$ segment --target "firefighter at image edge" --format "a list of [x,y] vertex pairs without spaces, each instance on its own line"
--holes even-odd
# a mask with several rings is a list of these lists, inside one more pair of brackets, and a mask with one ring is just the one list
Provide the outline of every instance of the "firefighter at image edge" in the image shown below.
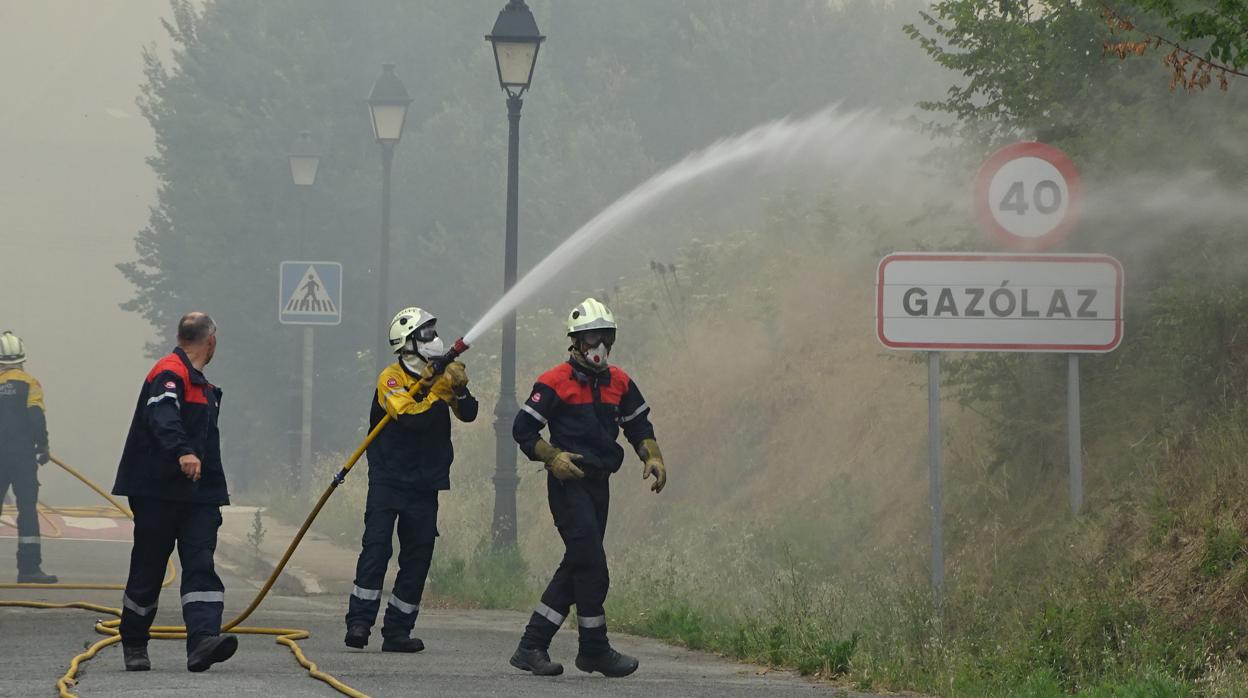
[[123,598],[120,634],[126,671],[148,671],[151,667],[147,647],[167,562],[176,544],[181,564],[181,609],[186,628],[187,670],[198,673],[232,657],[239,643],[234,635],[221,635],[225,588],[213,565],[218,531],[222,521],[220,507],[230,503],[221,457],[218,421],[222,391],[207,380],[202,371],[214,356],[217,345],[217,326],[207,314],[195,312],[184,315],[177,327],[177,348],[156,363],[146,376],[137,401],[112,493],[129,497],[134,523],[130,569]]
[[0,512],[7,490],[12,487],[17,506],[17,583],[55,584],[59,578],[42,571],[41,540],[37,509],[39,483],[37,473],[38,468],[50,461],[43,390],[39,382],[24,370],[26,352],[22,339],[6,330],[0,337]]
[[443,356],[446,350],[436,328],[436,316],[414,305],[398,312],[391,322],[388,339],[396,360],[380,372],[370,406],[370,431],[387,415],[395,421],[381,431],[368,448],[368,485],[361,550],[357,563],[353,589],[349,597],[344,644],[357,649],[365,648],[381,606],[382,586],[392,552],[392,540],[397,529],[399,541],[398,569],[385,610],[381,631],[383,652],[415,653],[424,650],[423,640],[410,636],[418,615],[437,535],[439,492],[450,488],[450,467],[455,456],[451,439],[452,415],[461,422],[473,422],[480,406],[469,391],[465,366],[458,361],[450,362],[423,395],[413,394],[421,380],[430,378],[434,370],[430,362]]
[[[609,476],[620,469],[625,451],[616,441],[621,428],[643,463],[642,478],[656,477],[651,491],[660,492],[666,484],[666,468],[648,417],[650,410],[637,386],[621,368],[608,365],[608,356],[615,341],[617,325],[610,309],[589,297],[571,311],[566,324],[571,343],[569,360],[541,376],[513,422],[513,437],[528,458],[546,464],[548,500],[554,523],[565,546],[563,558],[534,611],[510,663],[517,668],[544,676],[561,675],[564,666],[549,659],[550,642],[575,604],[580,646],[574,665],[581,671],[613,677],[628,676],[638,668],[638,661],[613,649],[608,642],[604,607],[609,585],[607,560],[603,544],[610,500]],[[541,439],[541,428],[550,427],[550,442]]]

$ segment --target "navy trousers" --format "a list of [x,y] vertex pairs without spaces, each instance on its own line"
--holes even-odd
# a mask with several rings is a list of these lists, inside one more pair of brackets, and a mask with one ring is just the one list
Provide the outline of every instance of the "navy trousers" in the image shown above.
[[129,502],[134,515],[134,540],[120,626],[122,644],[126,646],[146,646],[156,612],[158,599],[168,560],[176,544],[181,564],[181,596],[182,614],[187,630],[187,648],[188,654],[205,637],[220,634],[224,602],[224,585],[213,568],[218,529],[222,521],[219,506],[171,501],[145,497],[130,497]]
[[415,491],[370,484],[366,504],[362,548],[357,564],[354,588],[350,596],[346,622],[348,626],[374,626],[380,607],[381,591],[389,561],[393,553],[392,540],[397,528],[399,541],[398,570],[383,620],[382,635],[387,638],[404,638],[409,636],[417,617],[432,557],[437,530],[438,492],[422,490]]
[[548,499],[555,525],[565,546],[565,554],[525,629],[521,644],[526,648],[547,649],[574,603],[577,609],[580,651],[587,654],[596,654],[608,649],[606,620],[603,606],[609,589],[609,576],[605,549],[603,544],[607,523],[610,497],[609,480],[606,474],[590,473],[584,479],[561,481],[548,474]]
[[16,519],[18,535],[17,564],[19,574],[36,571],[41,566],[41,541],[37,510],[37,503],[39,484],[37,476],[37,463],[33,460],[7,458],[0,454],[0,512],[3,508],[3,501],[7,491],[11,486],[17,505],[17,514]]

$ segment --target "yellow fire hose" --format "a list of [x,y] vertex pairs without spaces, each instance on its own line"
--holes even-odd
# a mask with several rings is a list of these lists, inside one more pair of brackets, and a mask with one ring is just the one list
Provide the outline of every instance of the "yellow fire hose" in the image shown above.
[[[369,698],[366,694],[350,687],[323,671],[303,653],[297,642],[310,636],[309,630],[301,629],[257,627],[239,627],[258,607],[269,592],[308,530],[330,497],[382,429],[392,420],[387,414],[377,424],[353,453],[322,494],[268,578],[246,609],[222,626],[221,631],[240,634],[271,635],[276,637],[276,642],[289,648],[300,665],[306,669],[310,676],[327,684],[343,694],[355,698]],[[76,698],[72,691],[81,664],[95,657],[99,651],[120,641],[119,625],[121,609],[84,602],[74,602],[62,604],[26,601],[0,601],[0,607],[22,607],[42,609],[56,609],[77,608],[116,616],[118,620],[96,621],[95,631],[108,637],[95,643],[72,659],[66,672],[56,683],[60,698]],[[156,626],[151,629],[151,637],[158,639],[185,639],[186,626]],[[116,507],[132,517],[117,501],[76,471],[58,460],[52,460],[111,502]],[[24,584],[20,585],[0,585],[0,588],[89,588],[124,589],[124,586],[102,585],[87,586],[45,585]],[[417,389],[427,389],[432,377],[419,384]]]

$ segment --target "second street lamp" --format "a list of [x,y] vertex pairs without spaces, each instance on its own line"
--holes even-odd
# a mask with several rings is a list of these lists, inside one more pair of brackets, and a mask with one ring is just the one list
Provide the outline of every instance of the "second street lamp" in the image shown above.
[[407,110],[412,101],[400,79],[395,75],[395,64],[384,64],[382,73],[374,84],[367,101],[374,136],[382,149],[383,175],[381,241],[378,275],[378,293],[377,324],[378,350],[376,360],[378,372],[389,363],[389,348],[387,340],[390,226],[391,174],[394,150],[402,136]]
[[[509,124],[504,275],[504,294],[515,284],[517,273],[518,220],[518,171],[519,125],[523,95],[530,85],[539,48],[545,37],[541,35],[531,12],[523,0],[510,0],[499,14],[492,30],[485,38],[492,44],[500,88],[506,92]],[[500,361],[500,392],[495,411],[496,446],[495,503],[492,530],[494,547],[515,547],[517,540],[516,517],[516,446],[511,437],[512,424],[517,410],[515,385],[516,355],[516,313],[513,309],[504,321]]]
[[[311,472],[311,430],[314,347],[314,331],[312,325],[304,325],[303,333],[301,425],[299,459],[292,474],[294,486],[297,490],[304,472]],[[298,190],[309,190],[315,183],[321,157],[309,131],[302,131],[293,145],[288,155],[292,180]],[[300,240],[299,247],[307,259],[307,191],[298,191],[299,225],[298,233]]]

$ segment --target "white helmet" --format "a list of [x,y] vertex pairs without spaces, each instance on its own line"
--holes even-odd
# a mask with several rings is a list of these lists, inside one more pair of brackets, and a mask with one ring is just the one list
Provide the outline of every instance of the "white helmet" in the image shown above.
[[24,344],[21,339],[10,331],[4,331],[0,336],[0,366],[7,366],[18,365],[24,363],[26,359],[26,355]]
[[615,330],[617,326],[612,313],[604,304],[591,297],[587,298],[570,312],[567,322],[567,331],[569,335],[590,330]]
[[389,331],[389,343],[393,353],[397,354],[407,348],[411,351],[415,350],[414,346],[408,347],[408,340],[415,334],[414,340],[420,343],[426,343],[433,340],[437,336],[433,326],[437,321],[437,317],[418,307],[407,307],[397,313],[392,320]]

